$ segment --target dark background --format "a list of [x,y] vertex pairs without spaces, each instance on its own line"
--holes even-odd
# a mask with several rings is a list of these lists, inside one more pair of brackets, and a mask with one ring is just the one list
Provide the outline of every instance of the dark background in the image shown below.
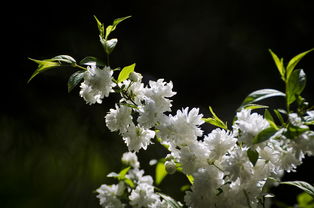
[[[29,85],[26,82],[37,66],[26,58],[44,59],[63,54],[68,54],[79,60],[87,56],[105,57],[99,41],[97,27],[92,15],[95,15],[107,26],[115,18],[129,15],[133,17],[120,24],[112,36],[119,39],[118,45],[111,57],[111,63],[113,67],[128,65],[137,62],[136,70],[149,79],[163,78],[167,81],[172,80],[177,94],[174,98],[173,110],[188,106],[200,108],[203,115],[208,115],[208,105],[211,105],[219,116],[230,123],[235,111],[246,95],[255,90],[263,88],[284,89],[268,50],[271,49],[287,61],[295,55],[314,47],[314,2],[305,0],[249,1],[184,1],[180,0],[158,1],[99,1],[91,0],[86,2],[54,1],[42,1],[36,4],[30,1],[16,2],[11,1],[2,6],[2,56],[1,79],[0,150],[0,195],[1,207],[98,207],[98,202],[93,191],[103,183],[114,183],[105,177],[110,171],[120,171],[120,156],[126,149],[121,138],[105,128],[103,117],[110,107],[114,106],[115,96],[105,100],[102,105],[87,106],[78,95],[78,88],[68,95],[66,85],[71,69],[51,71],[36,77]],[[308,84],[303,95],[313,104],[314,74],[314,54],[308,54],[297,67],[303,67],[308,77]],[[286,175],[284,180],[304,180],[314,184],[313,158],[306,160],[296,173]],[[182,195],[177,187],[186,183],[179,174],[167,177],[161,187],[164,192],[171,194],[182,201]],[[294,188],[285,186],[274,189],[276,199],[289,204],[294,204],[296,194],[300,192]],[[159,158],[166,155],[159,148],[151,146],[146,152],[141,151],[139,155],[145,168],[150,158]],[[279,99],[266,103],[279,107],[283,102]],[[172,183],[173,187],[166,186]]]

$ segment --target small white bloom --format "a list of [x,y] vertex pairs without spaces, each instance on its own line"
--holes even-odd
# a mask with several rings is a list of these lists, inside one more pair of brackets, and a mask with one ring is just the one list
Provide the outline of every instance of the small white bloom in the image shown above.
[[113,71],[108,67],[101,69],[94,65],[92,65],[87,67],[87,70],[84,75],[84,81],[81,85],[81,87],[80,96],[84,98],[84,99],[88,104],[101,103],[104,97],[108,97],[110,92],[112,92],[112,88],[115,84],[112,81],[112,77]]
[[158,128],[160,130],[159,134],[162,139],[173,143],[178,146],[184,146],[192,143],[196,141],[197,137],[202,136],[203,131],[198,127],[205,122],[202,119],[203,115],[199,113],[199,108],[193,108],[189,113],[189,107],[182,110],[178,110],[175,116],[170,115],[167,119],[164,119],[164,122],[159,125]]
[[119,130],[121,134],[126,132],[128,127],[133,123],[131,113],[132,112],[131,108],[128,107],[123,105],[120,106],[116,105],[116,109],[110,109],[110,111],[105,117],[106,124],[108,128],[112,131],[116,131]]
[[227,153],[227,151],[235,145],[237,140],[234,138],[230,132],[218,128],[214,130],[208,135],[206,137],[205,135],[204,142],[209,150],[210,150],[209,156],[209,160],[213,161],[215,160],[219,160],[223,155]]
[[129,150],[129,151],[133,151],[138,152],[142,147],[145,151],[147,147],[151,142],[151,139],[154,138],[155,134],[155,132],[151,130],[147,129],[145,129],[139,126],[134,126],[136,125],[132,124],[128,127],[127,133],[126,131],[123,135],[123,139],[127,145]]
[[135,208],[144,208],[148,207],[153,204],[158,200],[159,200],[159,196],[158,195],[154,193],[154,188],[153,186],[146,183],[139,183],[141,184],[137,185],[136,189],[132,190],[132,191],[129,197],[130,201],[130,204]]
[[247,145],[251,145],[252,143],[253,138],[260,132],[268,127],[269,127],[269,125],[268,121],[264,119],[260,114],[254,113],[251,114],[251,110],[244,109],[237,113],[237,119],[233,127],[234,128],[234,132],[236,132],[239,137],[238,139],[240,142],[244,142]]
[[314,132],[312,131],[306,131],[298,137],[295,141],[297,145],[297,148],[306,154],[310,156],[314,154]]
[[278,164],[280,167],[282,169],[288,172],[293,171],[295,171],[296,167],[301,164],[302,160],[302,158],[298,158],[296,154],[297,153],[295,149],[293,147],[289,147],[287,148],[281,152],[280,159],[278,163]]
[[183,173],[188,174],[192,174],[198,171],[198,169],[207,167],[209,165],[208,162],[208,150],[206,146],[203,143],[199,142],[195,142],[187,146],[183,146],[180,150],[178,159],[182,166],[182,169]]
[[124,191],[124,182],[117,184],[119,185],[114,184],[110,186],[106,185],[101,185],[101,187],[96,190],[98,192],[97,199],[98,197],[100,201],[100,205],[105,208],[122,208],[126,206],[120,201],[121,200],[117,197],[122,195]]
[[227,156],[227,155],[223,157],[221,165],[222,165],[224,170],[228,172],[230,174],[230,178],[234,181],[238,179],[239,178],[241,182],[241,183],[245,183],[253,174],[253,166],[249,159],[247,155],[247,149],[236,146],[235,147],[230,153],[231,154]]
[[127,152],[125,153],[124,153],[121,159],[124,164],[129,165],[134,168],[139,168],[140,164],[139,162],[136,154],[132,152]]
[[208,166],[207,168],[202,168],[198,170],[199,171],[194,174],[193,173],[194,178],[194,182],[192,186],[191,187],[191,191],[187,191],[185,196],[184,199],[186,203],[189,207],[198,208],[217,207],[215,206],[216,200],[217,188],[221,186],[223,182],[223,178],[222,180],[223,175],[221,171],[219,171],[216,167],[212,166]]
[[143,101],[139,112],[139,116],[138,120],[139,124],[147,128],[153,127],[154,126],[158,123],[160,123],[163,116],[164,116],[163,113],[166,112],[171,111],[171,102],[173,102],[167,98],[171,97],[176,94],[176,93],[172,91],[173,86],[171,82],[167,83],[162,80],[164,79],[160,79],[156,81],[158,82],[152,81],[149,82],[149,87],[144,88],[144,92]]

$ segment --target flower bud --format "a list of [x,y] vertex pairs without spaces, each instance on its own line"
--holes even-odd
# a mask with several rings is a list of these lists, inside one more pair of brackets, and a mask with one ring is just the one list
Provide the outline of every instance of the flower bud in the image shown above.
[[176,165],[174,161],[166,161],[165,164],[165,168],[168,174],[174,174],[176,171]]
[[141,73],[131,72],[129,76],[129,79],[134,82],[138,82],[142,80],[142,75],[140,74]]

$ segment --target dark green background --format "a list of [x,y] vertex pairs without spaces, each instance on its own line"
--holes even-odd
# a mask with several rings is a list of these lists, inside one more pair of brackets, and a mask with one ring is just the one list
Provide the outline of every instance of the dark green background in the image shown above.
[[[29,85],[25,83],[37,66],[26,58],[44,59],[63,54],[68,54],[79,60],[87,56],[105,57],[98,38],[98,32],[93,14],[107,25],[115,18],[130,15],[134,16],[122,23],[112,35],[120,40],[111,58],[112,67],[123,66],[136,62],[136,70],[144,75],[145,80],[163,78],[167,81],[172,80],[177,94],[174,98],[173,109],[185,107],[200,107],[203,114],[208,115],[208,105],[211,105],[219,116],[230,123],[236,109],[247,94],[254,90],[265,88],[284,89],[269,52],[269,48],[287,59],[314,46],[314,2],[305,0],[295,1],[290,0],[264,1],[185,1],[179,0],[157,1],[99,1],[91,0],[86,2],[54,1],[42,1],[35,4],[30,1],[16,2],[12,1],[2,5],[2,48],[1,86],[0,143],[0,195],[1,207],[47,207],[98,207],[98,202],[93,191],[104,182],[113,183],[104,176],[112,171],[119,171],[121,154],[127,150],[121,138],[105,129],[103,118],[109,108],[114,106],[115,96],[105,99],[102,105],[87,106],[78,95],[78,88],[68,95],[66,85],[71,70],[52,71],[37,77]],[[313,104],[314,74],[314,54],[310,54],[299,64],[308,76],[308,84],[303,95]],[[297,173],[287,175],[286,179],[300,179],[314,184],[313,159],[307,159]],[[182,194],[175,188],[185,183],[179,173],[165,179],[161,187],[163,191],[174,195],[181,199]],[[292,204],[298,191],[291,187],[280,187],[274,190],[279,200]],[[147,152],[141,151],[139,155],[145,168],[150,158],[159,158],[166,154],[157,147],[150,146]],[[265,104],[280,106],[283,101],[276,99]]]

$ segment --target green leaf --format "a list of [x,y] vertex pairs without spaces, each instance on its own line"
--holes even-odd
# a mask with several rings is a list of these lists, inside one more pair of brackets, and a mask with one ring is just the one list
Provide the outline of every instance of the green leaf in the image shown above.
[[269,108],[269,107],[265,105],[252,104],[248,104],[246,105],[242,108],[247,109],[252,109],[250,110],[258,109]]
[[180,191],[184,192],[190,189],[191,187],[191,185],[183,185],[182,187],[181,185]]
[[156,185],[159,185],[163,180],[166,176],[168,174],[165,168],[164,162],[159,161],[156,166],[155,173],[155,181]]
[[277,55],[271,50],[269,48],[269,51],[271,54],[274,61],[281,76],[282,80],[286,81],[285,80],[285,70],[283,62],[283,59],[279,59]]
[[128,78],[130,74],[131,73],[133,72],[136,65],[135,62],[134,64],[124,67],[120,72],[118,76],[118,83],[122,82],[127,79],[128,79]]
[[118,175],[117,179],[120,180],[124,180],[125,179],[125,175],[127,174],[131,167],[129,167],[131,166],[127,167],[121,170]]
[[113,21],[113,30],[115,30],[117,25],[123,21],[127,19],[133,17],[131,16],[128,16],[124,17],[118,18]]
[[84,58],[80,61],[81,66],[82,65],[86,65],[91,66],[89,65],[94,65],[98,66],[103,67],[105,66],[104,62],[103,62],[97,58],[96,57],[88,56]]
[[310,184],[306,182],[302,181],[285,181],[287,182],[282,182],[279,184],[291,185],[297,187],[302,190],[304,191],[314,198],[314,187]]
[[247,150],[247,155],[250,161],[253,165],[254,167],[258,159],[259,155],[259,153],[255,150],[250,148],[250,149]]
[[104,30],[104,24],[100,22],[96,16],[94,14],[94,17],[97,23],[98,28],[100,35],[100,37],[104,38],[104,33],[105,35]]
[[275,109],[273,110],[277,117],[281,123],[282,124],[284,124],[284,120],[280,112],[278,111],[280,110]]
[[274,120],[270,112],[266,109],[264,113],[264,118],[269,122],[270,126],[278,130],[278,128],[274,121]]
[[194,177],[191,175],[186,175],[186,176],[191,184],[195,183],[194,182]]
[[40,73],[41,73],[49,69],[55,68],[61,66],[60,63],[52,61],[49,59],[43,60],[39,60],[28,58],[32,61],[33,61],[38,64],[38,68],[35,71],[31,76],[28,81],[28,83],[37,75]]
[[305,132],[309,130],[309,127],[305,125],[299,126],[301,127],[297,126],[289,125],[287,129],[288,130],[286,134],[287,134],[287,137],[291,139],[295,138],[299,136]]
[[267,128],[258,133],[253,140],[253,144],[257,144],[265,141],[269,139],[277,133],[277,131],[273,126],[272,128],[271,126]]
[[124,17],[118,18],[114,20],[112,25],[107,26],[106,31],[105,40],[107,40],[111,32],[113,32],[116,28],[118,24],[127,19],[131,17],[132,16],[128,16]]
[[68,55],[59,55],[54,57],[50,60],[66,63],[71,64],[77,63],[76,62],[76,60],[70,56]]
[[287,68],[287,77],[286,77],[288,80],[292,72],[296,66],[303,57],[310,52],[314,50],[314,48],[313,48],[309,50],[299,54],[292,58],[289,62]]
[[251,93],[245,98],[240,107],[240,109],[244,107],[249,104],[250,104],[263,100],[267,98],[278,96],[285,96],[285,94],[277,90],[273,89],[260,89],[262,90],[258,90]]
[[116,45],[118,41],[115,37],[114,39],[107,40],[103,39],[101,39],[101,42],[104,48],[106,53],[109,55],[110,55],[116,46]]
[[306,83],[306,76],[303,70],[301,69],[297,69],[291,73],[291,75],[288,80],[287,85],[287,102],[289,105],[295,101],[297,96],[301,94],[305,87]]
[[131,188],[135,188],[135,185],[133,181],[127,178],[124,178],[124,182],[130,186]]
[[182,208],[183,206],[178,202],[169,196],[161,193],[156,193],[162,197],[160,198],[163,198],[166,202],[170,208]]
[[209,109],[213,117],[211,118],[203,118],[203,120],[207,123],[209,123],[215,126],[218,126],[219,127],[227,130],[228,128],[226,123],[225,123],[220,119],[218,117],[214,112],[212,108],[211,107],[210,105],[209,108]]
[[78,72],[73,73],[70,77],[68,81],[68,92],[71,92],[75,86],[77,86],[83,78],[84,77],[85,71],[76,71]]
[[314,208],[314,200],[312,196],[305,192],[302,193],[297,196],[298,207],[307,208]]

